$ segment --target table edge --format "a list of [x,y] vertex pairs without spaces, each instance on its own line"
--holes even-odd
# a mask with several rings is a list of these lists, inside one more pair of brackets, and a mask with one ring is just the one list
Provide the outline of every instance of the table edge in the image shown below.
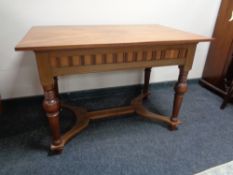
[[120,47],[139,46],[164,45],[173,45],[180,44],[178,45],[187,44],[196,44],[200,42],[207,42],[215,40],[212,38],[205,37],[207,38],[193,40],[189,40],[173,41],[165,41],[139,42],[129,43],[125,43],[101,44],[94,44],[76,45],[67,45],[41,46],[33,47],[35,46],[24,46],[16,45],[15,50],[16,51],[42,51],[57,50],[76,49],[82,49],[101,48],[105,48]]

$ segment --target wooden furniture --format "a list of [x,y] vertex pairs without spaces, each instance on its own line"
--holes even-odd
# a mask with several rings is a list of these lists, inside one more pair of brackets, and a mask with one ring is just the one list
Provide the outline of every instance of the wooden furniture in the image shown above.
[[222,4],[221,4],[213,36],[216,39],[211,44],[206,62],[202,77],[201,82],[204,86],[224,96],[226,93],[225,82],[225,78],[232,59],[233,47],[233,21],[231,20],[233,13],[233,1],[231,0],[222,0]]
[[[43,107],[47,114],[53,140],[51,146],[51,150],[58,151],[63,150],[65,144],[73,137],[88,125],[89,121],[115,116],[119,116],[134,113],[154,121],[159,121],[167,123],[174,130],[180,122],[178,115],[180,109],[184,94],[187,90],[187,75],[192,66],[196,45],[199,41],[210,41],[210,38],[180,31],[158,25],[123,25],[121,26],[61,26],[33,27],[16,47],[16,50],[28,51],[31,50],[35,52],[41,83],[44,90],[44,96]],[[145,85],[142,94],[134,99],[129,106],[102,110],[99,111],[89,112],[84,108],[61,104],[58,97],[57,77],[72,74],[77,74],[95,72],[109,71],[125,69],[132,69],[135,68],[145,68]],[[155,114],[147,110],[142,104],[142,100],[148,96],[148,90],[151,67],[158,66],[167,66],[169,65],[178,65],[180,72],[178,81],[175,87],[175,94],[173,110],[170,118],[166,116]],[[64,134],[60,134],[59,113],[61,106],[71,109],[77,117],[76,123],[72,129]]]
[[226,107],[227,103],[231,102],[229,101],[233,99],[233,53],[232,55],[232,60],[227,72],[225,79],[226,94],[224,96],[224,100],[220,108],[223,109]]

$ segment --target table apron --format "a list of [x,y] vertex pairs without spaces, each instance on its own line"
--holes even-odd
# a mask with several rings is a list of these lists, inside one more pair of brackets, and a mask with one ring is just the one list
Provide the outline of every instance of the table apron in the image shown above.
[[48,57],[47,63],[49,63],[49,68],[53,76],[59,76],[68,74],[85,73],[97,72],[112,71],[126,69],[133,69],[151,67],[161,66],[178,65],[184,65],[189,57],[189,53],[196,44],[180,44],[178,45],[172,45],[146,46],[140,47],[135,46],[129,47],[111,48],[95,48],[81,49],[63,50],[47,51]]
[[197,42],[191,44],[165,45],[161,45],[137,46],[113,48],[96,48],[76,49],[60,50],[40,51],[36,51],[36,57],[40,78],[42,85],[48,85],[53,83],[52,77],[74,74],[77,74],[99,72],[112,71],[128,69],[136,69],[161,66],[179,65],[183,65],[186,71],[191,70],[192,65]]
[[139,63],[137,62],[127,63],[109,64],[99,65],[95,65],[75,66],[69,66],[58,68],[53,68],[52,71],[53,76],[59,76],[73,74],[77,74],[90,73],[99,72],[112,71],[128,69],[137,69],[149,67],[165,66],[174,65],[184,65],[186,60],[185,58],[180,58],[182,59],[171,59],[163,60],[147,61],[143,61]]

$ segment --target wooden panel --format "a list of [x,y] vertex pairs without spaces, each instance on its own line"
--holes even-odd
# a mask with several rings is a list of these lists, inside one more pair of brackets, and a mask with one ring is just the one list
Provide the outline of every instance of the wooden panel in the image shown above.
[[152,59],[152,50],[149,49],[147,52],[146,60],[149,61],[153,60]]
[[126,53],[126,62],[133,62],[133,53],[134,52],[130,51]]
[[187,54],[187,49],[181,49],[183,48],[179,49],[178,58],[186,58]]
[[137,61],[142,61],[143,60],[142,57],[143,59],[142,55],[143,57],[142,52],[140,49],[138,52],[137,50]]
[[159,49],[155,50],[157,51],[153,50],[153,60],[160,60],[161,59],[162,51],[161,49]]
[[80,56],[74,56],[73,55],[72,60],[74,66],[78,66],[81,65]]
[[121,52],[117,54],[117,63],[123,63],[124,61],[124,52]]
[[113,53],[113,62],[114,64],[118,62],[117,61],[118,53]]
[[173,58],[172,59],[178,58],[179,50],[177,49],[168,49],[170,50],[166,50],[165,53],[165,59]]
[[92,48],[115,47],[126,47],[134,45],[142,46],[146,46],[155,44],[159,45],[178,44],[185,44],[196,43],[202,41],[207,41],[211,40],[211,38],[190,33],[167,27],[159,25],[108,25],[110,26],[104,25],[106,26],[54,26],[32,27],[25,37],[21,40],[19,44],[14,48],[17,50],[53,50],[85,48]]
[[133,62],[136,62],[137,60],[137,56],[138,58],[137,54],[136,50],[135,52],[134,50],[132,53]]
[[103,55],[99,54],[96,54],[96,61],[95,61],[97,65],[102,64],[103,64]]
[[106,64],[112,64],[113,62],[113,53],[110,53],[106,54]]
[[59,65],[57,61],[57,57],[51,57],[50,59],[50,63],[52,67],[59,67]]
[[85,65],[85,61],[83,60],[85,60],[85,56],[84,55],[80,55],[80,61],[81,65]]
[[69,62],[68,57],[62,57],[59,59],[59,63],[61,67],[69,66]]
[[84,58],[84,65],[91,65],[92,61],[91,62],[92,58],[91,55],[85,55]]

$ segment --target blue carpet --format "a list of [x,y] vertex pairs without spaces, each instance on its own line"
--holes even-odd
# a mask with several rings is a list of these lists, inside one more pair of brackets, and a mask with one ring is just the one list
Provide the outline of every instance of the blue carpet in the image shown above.
[[[88,128],[81,133],[69,143],[65,147],[64,152],[60,155],[48,156],[47,150],[50,141],[47,121],[41,108],[40,101],[31,99],[20,102],[9,103],[5,102],[4,107],[4,112],[0,117],[0,174],[3,175],[25,175],[29,174],[38,175],[69,174],[86,175],[153,175],[190,175],[220,164],[233,160],[233,105],[228,105],[224,111],[219,109],[222,99],[201,87],[196,83],[189,84],[189,92],[186,94],[180,115],[182,123],[177,131],[173,132],[169,131],[165,125],[148,121],[137,116],[129,116],[118,118],[103,120],[91,123]],[[128,103],[136,94],[135,90],[123,90],[117,93],[96,95],[91,98],[80,98],[67,95],[64,99],[76,104],[82,104],[91,110],[108,107],[117,106],[121,106]],[[151,110],[167,115],[171,113],[172,100],[173,94],[173,88],[170,86],[153,86],[151,89],[151,95],[145,103]],[[72,115],[69,111],[63,110],[61,114],[62,126],[63,131],[70,127],[73,121]]]

